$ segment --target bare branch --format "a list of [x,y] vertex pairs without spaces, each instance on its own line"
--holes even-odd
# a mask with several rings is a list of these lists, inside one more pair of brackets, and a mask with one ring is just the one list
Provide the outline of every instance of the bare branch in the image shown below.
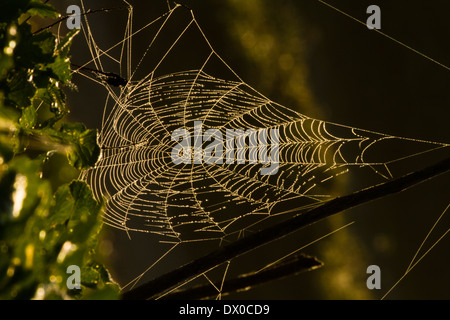
[[404,190],[450,170],[450,157],[436,164],[393,180],[341,197],[336,198],[327,202],[320,206],[251,235],[243,238],[234,242],[163,275],[123,294],[122,299],[154,299],[171,289],[214,267],[241,255],[258,247],[285,236],[297,230],[342,211]]

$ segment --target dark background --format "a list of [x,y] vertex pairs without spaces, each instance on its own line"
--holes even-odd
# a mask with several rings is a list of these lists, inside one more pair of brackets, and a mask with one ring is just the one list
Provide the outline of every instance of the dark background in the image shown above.
[[[449,71],[315,0],[289,1],[185,0],[185,4],[193,10],[197,20],[214,48],[243,80],[272,100],[319,119],[397,136],[450,143],[449,129],[450,75]],[[445,174],[399,194],[349,210],[300,232],[255,254],[261,258],[275,253],[292,251],[350,221],[354,224],[307,248],[303,252],[316,256],[326,264],[321,269],[257,287],[247,292],[233,294],[231,298],[278,299],[379,299],[402,276],[420,244],[449,201],[449,175]],[[450,65],[450,23],[448,17],[449,1],[393,1],[329,0],[330,4],[362,21],[367,20],[366,8],[372,3],[381,7],[382,32],[429,56],[445,65]],[[387,298],[392,299],[450,299],[449,240],[447,235],[400,283]],[[115,278],[123,285],[146,269],[165,248],[142,234],[133,235],[131,242],[124,233],[105,228],[104,253]],[[73,81],[78,87],[78,92],[67,92],[72,119],[83,122],[91,128],[100,128],[106,92],[100,87],[75,74]],[[125,20],[115,17],[126,16],[126,12],[118,10],[89,18],[97,36],[106,45],[122,39]],[[163,0],[130,1],[134,7],[136,28],[167,12],[167,2]],[[367,265],[379,264],[382,274],[382,290],[369,291],[365,284]],[[438,161],[447,154],[449,150],[428,155],[407,163],[406,169],[401,162],[397,170],[415,170]],[[192,252],[188,250],[171,258],[167,265],[142,279],[149,279],[173,266],[189,260]],[[82,36],[78,36],[73,46],[72,61],[82,65],[86,59]],[[94,9],[122,6],[121,1],[85,1],[85,6]],[[449,228],[450,220],[447,213],[426,248]],[[364,185],[365,175],[342,182],[352,186]],[[75,1],[53,1],[54,5],[62,11]],[[345,194],[346,186],[338,186],[336,192]],[[252,255],[242,260],[240,266],[253,259]]]

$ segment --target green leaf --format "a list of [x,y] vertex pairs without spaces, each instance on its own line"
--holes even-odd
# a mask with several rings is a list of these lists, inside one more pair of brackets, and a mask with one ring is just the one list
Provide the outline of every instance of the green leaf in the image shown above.
[[49,230],[56,227],[58,225],[65,225],[70,218],[72,209],[74,205],[74,201],[71,195],[69,185],[65,184],[60,186],[55,193],[54,198],[54,203],[51,209],[50,208],[50,213],[48,219],[48,224]]
[[96,290],[93,290],[89,291],[81,297],[81,299],[86,300],[116,300],[120,298],[120,287],[116,284],[112,282],[110,282],[101,287],[97,286]]
[[87,129],[82,123],[64,123],[61,127],[59,131],[49,128],[45,128],[41,131],[47,134],[58,141],[64,144],[68,144],[72,147],[68,152],[67,156],[70,164],[76,168],[79,169],[87,168],[95,165],[100,153],[100,149],[97,144],[97,131],[93,129]]
[[[70,129],[69,130],[70,133],[74,139],[73,140],[74,149],[69,153],[68,158],[71,165],[78,169],[82,169],[94,166],[98,158],[100,153],[100,149],[97,144],[97,131],[92,129],[88,129],[83,131],[78,131]],[[65,126],[64,130],[68,130],[66,126]]]
[[31,27],[29,24],[23,23],[18,28],[20,39],[14,51],[14,54],[16,62],[16,68],[33,69],[39,68],[44,64],[52,63],[54,60],[54,51],[56,47],[56,37],[50,32],[44,31],[34,35],[31,31]]
[[64,36],[60,41],[57,46],[57,52],[59,52],[59,54],[65,57],[67,57],[69,52],[70,47],[74,37],[80,32],[80,29],[73,29]]
[[44,18],[56,18],[60,17],[60,15],[51,5],[42,3],[42,2],[35,0],[34,0],[29,3],[27,12],[31,14],[32,15],[38,15]]
[[70,234],[71,241],[78,243],[87,242],[94,228],[99,228],[99,212],[101,211],[102,205],[95,200],[90,189],[85,182],[79,181],[73,181],[70,185],[71,196],[75,201],[71,217],[67,226]]
[[86,264],[84,268],[81,273],[82,274],[81,281],[82,284],[92,290],[85,290],[84,295],[80,298],[85,299],[95,300],[106,299],[118,299],[120,290],[119,286],[111,281],[110,275],[103,265],[93,260]]
[[7,84],[8,88],[6,95],[5,103],[13,106],[17,106],[20,108],[25,108],[31,104],[31,99],[35,93],[36,89],[31,81],[28,80],[29,76],[26,71],[14,72]]
[[55,57],[55,61],[54,62],[47,65],[47,70],[49,70],[52,72],[53,76],[56,80],[61,81],[63,84],[69,81],[71,78],[70,60],[66,57],[59,55]]
[[56,48],[56,38],[53,33],[52,33],[48,31],[44,31],[37,34],[32,33],[30,39],[34,45],[38,45],[40,49],[39,56],[42,63],[51,61],[51,56],[53,56],[55,48]]
[[53,73],[55,79],[60,81],[65,85],[71,78],[71,74],[69,54],[70,47],[73,39],[79,32],[81,30],[75,29],[67,34],[57,45],[55,52],[56,58],[55,56],[55,61],[47,66],[47,69]]
[[22,115],[20,119],[19,118],[19,123],[22,128],[28,131],[32,130],[36,124],[37,118],[37,114],[36,110],[33,106],[29,106],[22,111]]

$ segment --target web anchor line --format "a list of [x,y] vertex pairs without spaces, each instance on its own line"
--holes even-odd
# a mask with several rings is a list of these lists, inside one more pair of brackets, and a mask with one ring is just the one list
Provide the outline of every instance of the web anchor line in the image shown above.
[[[420,51],[393,37],[385,33],[378,29],[374,29],[371,31],[374,31],[390,40],[419,55],[428,60],[449,71],[450,71],[450,67],[442,63]],[[339,13],[349,18],[354,21],[366,26],[366,23],[341,10],[334,6],[323,0],[315,0],[325,5]]]

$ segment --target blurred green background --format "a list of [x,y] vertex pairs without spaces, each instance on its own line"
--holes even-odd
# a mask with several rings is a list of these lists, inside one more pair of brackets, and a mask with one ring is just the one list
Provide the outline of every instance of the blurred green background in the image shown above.
[[[316,0],[293,1],[238,0],[187,0],[182,2],[191,8],[213,47],[237,74],[251,86],[272,100],[315,118],[397,136],[449,143],[450,71],[368,29]],[[352,225],[303,250],[307,254],[316,256],[326,264],[318,270],[260,286],[249,291],[227,296],[232,298],[275,299],[379,299],[403,274],[418,247],[437,218],[448,204],[449,178],[446,174],[399,194],[353,209],[301,231],[282,242],[269,245],[274,250],[293,250],[351,221],[356,221]],[[448,18],[450,3],[444,0],[425,1],[383,1],[329,0],[330,4],[363,21],[367,19],[366,8],[371,4],[380,5],[382,13],[382,31],[446,65],[450,65],[450,24]],[[450,299],[449,240],[446,236],[389,295],[389,299]],[[166,247],[154,242],[146,234],[135,234],[130,242],[125,234],[108,228],[102,249],[114,276],[122,285],[147,268]],[[67,93],[72,119],[84,122],[89,128],[100,128],[106,91],[76,74],[72,80],[80,90]],[[117,20],[111,12],[89,17],[97,38],[109,43],[122,39],[125,20]],[[142,26],[168,10],[166,0],[131,1],[135,14],[134,27]],[[366,267],[372,264],[380,265],[382,275],[382,289],[371,291],[366,288]],[[83,36],[78,36],[72,48],[72,61],[80,65],[89,59],[83,50]],[[437,152],[408,164],[408,169],[419,169],[444,157],[446,152]],[[346,187],[363,185],[366,177],[362,175],[342,182],[336,192],[345,194]],[[123,6],[120,1],[97,1],[85,1],[86,6],[93,9]],[[448,229],[450,219],[448,213],[441,222],[433,240]],[[176,265],[191,258],[188,252],[172,258],[168,264]],[[61,11],[77,1],[50,1]],[[259,256],[265,256],[274,251],[264,250]],[[65,173],[48,172],[57,178]],[[155,274],[148,274],[143,280],[152,278]],[[124,17],[127,12],[117,12]]]

